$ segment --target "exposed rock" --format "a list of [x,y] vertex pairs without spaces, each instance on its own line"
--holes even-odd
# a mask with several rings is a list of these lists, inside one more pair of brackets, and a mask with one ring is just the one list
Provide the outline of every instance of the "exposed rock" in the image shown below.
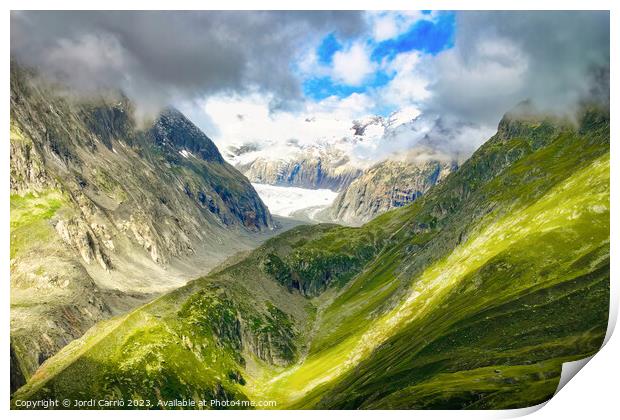
[[190,153],[194,153],[203,160],[212,162],[223,163],[223,159],[218,149],[212,141],[179,111],[173,108],[167,108],[159,117],[150,130],[150,134],[158,145],[162,147],[171,147],[172,149],[185,151],[185,156]]
[[10,154],[11,158],[10,177],[10,187],[12,192],[23,193],[33,191],[41,191],[54,185],[46,172],[43,160],[37,151],[33,143],[29,138],[25,137],[19,128],[11,123],[10,140]]
[[[36,244],[31,251],[21,253],[11,264],[11,376],[16,378],[22,377],[28,380],[39,365],[73,340],[81,336],[97,322],[109,317],[113,314],[100,290],[86,270],[80,263],[81,257],[76,255],[76,251],[65,244],[60,237],[53,237],[54,229],[50,226],[50,240],[43,244]],[[19,385],[17,378],[15,385]]]
[[283,186],[293,186],[312,189],[330,189],[334,191],[339,191],[347,187],[361,173],[360,169],[350,164],[347,157],[337,150],[323,151],[310,150],[305,153],[301,152],[291,157],[273,160],[260,157],[250,163],[238,165],[237,167],[251,182]]
[[[237,146],[231,146],[227,151],[227,158],[232,163],[253,182],[279,186],[292,186],[313,189],[330,189],[334,191],[343,191],[355,179],[361,175],[366,163],[354,161],[351,158],[356,147],[364,144],[369,145],[382,139],[390,139],[411,132],[411,126],[420,112],[414,109],[403,109],[386,116],[372,115],[352,122],[348,133],[342,137],[319,138],[310,146],[294,138],[290,139],[285,146],[276,147],[272,152],[269,145],[262,147],[255,143],[248,143]],[[315,121],[310,118],[306,121],[311,125]]]
[[[131,102],[122,95],[111,94],[105,98],[76,99],[37,79],[35,75],[13,63],[11,67],[11,250],[12,318],[11,335],[16,360],[14,378],[29,377],[39,364],[69,342],[83,334],[90,326],[120,310],[126,310],[159,293],[181,285],[189,278],[204,274],[228,256],[250,247],[274,229],[271,215],[247,179],[223,159],[214,143],[182,114],[174,109],[165,110],[146,130],[137,124]],[[14,202],[22,207],[13,212]]]
[[60,237],[68,244],[76,249],[79,253],[84,261],[88,264],[95,260],[103,269],[107,270],[111,268],[111,264],[108,256],[103,252],[99,243],[99,236],[94,233],[81,219],[71,219],[67,220],[60,220],[56,223],[55,228]]
[[412,202],[442,180],[458,167],[455,162],[442,162],[434,160],[424,161],[420,163],[388,160],[375,165],[367,170],[359,177],[349,185],[347,189],[341,192],[334,202],[331,208],[327,210],[329,217],[334,220],[352,225],[359,225],[390,209],[404,206]]

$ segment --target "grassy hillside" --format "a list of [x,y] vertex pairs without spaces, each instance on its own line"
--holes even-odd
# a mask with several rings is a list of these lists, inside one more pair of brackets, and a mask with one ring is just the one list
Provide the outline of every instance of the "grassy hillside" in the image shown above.
[[155,406],[158,400],[203,399],[275,400],[280,408],[499,408],[532,406],[553,396],[563,362],[589,356],[598,350],[606,330],[609,295],[609,121],[607,113],[586,108],[577,127],[570,122],[509,115],[502,120],[497,133],[454,173],[413,205],[389,212],[358,229],[329,225],[299,227],[269,241],[236,264],[170,293],[122,318],[99,325],[44,364],[13,399],[66,398],[145,398]]

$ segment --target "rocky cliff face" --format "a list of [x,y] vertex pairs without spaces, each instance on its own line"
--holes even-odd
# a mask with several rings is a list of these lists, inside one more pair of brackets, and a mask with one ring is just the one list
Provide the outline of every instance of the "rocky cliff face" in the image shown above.
[[386,160],[366,170],[343,191],[338,196],[332,206],[327,211],[327,217],[333,220],[350,225],[359,225],[390,209],[400,207],[410,203],[441,181],[458,167],[456,162],[442,162],[435,160],[424,161],[420,163]]
[[262,232],[270,232],[273,226],[270,214],[247,179],[223,159],[213,142],[177,110],[167,109],[145,130],[136,124],[131,103],[120,95],[86,101],[70,97],[59,90],[35,79],[28,71],[13,65],[11,71],[11,330],[14,378],[18,387],[20,377],[27,379],[40,363],[101,319],[126,310],[152,296],[184,283],[187,279],[207,271],[232,253],[255,246]]
[[334,191],[340,191],[347,187],[355,178],[361,174],[361,170],[350,164],[348,159],[342,152],[335,150],[318,151],[310,149],[296,154],[290,157],[279,159],[269,159],[260,157],[248,163],[240,164],[236,166],[251,182],[282,186],[292,186],[313,189],[330,189]]

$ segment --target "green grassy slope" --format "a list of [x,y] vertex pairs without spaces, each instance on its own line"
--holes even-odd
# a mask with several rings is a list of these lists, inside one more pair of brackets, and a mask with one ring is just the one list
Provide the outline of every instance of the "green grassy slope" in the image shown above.
[[[546,400],[554,393],[559,377],[561,362],[587,356],[597,350],[605,334],[608,306],[609,253],[608,246],[609,227],[598,215],[609,218],[608,205],[609,161],[606,155],[570,178],[543,198],[525,209],[486,226],[477,236],[459,246],[447,257],[428,268],[413,286],[405,302],[386,314],[362,335],[353,352],[343,364],[356,365],[356,369],[328,389],[317,390],[320,407],[458,408],[463,407],[516,407]],[[312,398],[307,398],[313,406],[318,402]]]
[[[81,338],[73,342],[37,371],[30,382],[14,396],[21,399],[24,392],[38,397],[62,395],[72,399],[103,398],[136,398],[152,400],[182,398],[213,399],[244,399],[244,394],[240,391],[246,381],[241,371],[249,364],[257,362],[275,366],[287,364],[297,356],[302,343],[300,337],[312,315],[311,304],[299,294],[291,295],[281,286],[263,274],[256,273],[256,268],[266,253],[284,252],[281,238],[275,238],[242,261],[209,278],[199,279],[125,316],[100,323]],[[297,242],[307,236],[308,226],[292,229],[286,237]],[[248,354],[257,360],[246,360]]]
[[497,133],[452,175],[411,206],[386,213],[359,229],[328,225],[296,228],[268,242],[238,263],[214,275],[196,281],[122,318],[99,325],[44,364],[14,398],[146,398],[151,399],[200,398],[276,400],[279,408],[493,408],[532,406],[551,397],[558,383],[561,363],[590,355],[599,348],[606,330],[609,293],[609,120],[607,114],[591,109],[584,111],[577,128],[566,122],[508,116],[501,122]]

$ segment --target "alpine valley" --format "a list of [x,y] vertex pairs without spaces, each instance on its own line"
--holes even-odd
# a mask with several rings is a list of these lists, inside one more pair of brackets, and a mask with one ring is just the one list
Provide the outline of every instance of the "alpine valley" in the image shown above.
[[[226,158],[253,183],[269,191],[275,191],[261,185],[277,186],[282,199],[297,202],[298,210],[291,212],[275,213],[307,222],[331,222],[354,226],[358,226],[387,211],[411,203],[457,168],[460,159],[445,151],[441,140],[455,133],[448,133],[440,118],[429,122],[415,110],[401,110],[384,117],[376,115],[352,121],[348,136],[338,139],[318,139],[313,145],[305,145],[290,141],[285,150],[278,153],[269,149],[262,150],[260,144],[252,143],[229,147]],[[424,137],[404,154],[392,153],[376,161],[372,159],[352,159],[350,155],[356,146],[378,148],[382,141],[388,145],[398,139]],[[317,206],[310,190],[330,190],[339,194],[326,205]],[[430,123],[431,129],[422,136],[419,126]],[[299,197],[301,190],[285,189],[281,187],[306,188],[306,197]]]
[[[599,350],[606,333],[609,302],[610,177],[609,109],[585,102],[572,120],[530,112],[525,105],[503,115],[496,133],[465,161],[384,162],[362,170],[321,156],[303,161],[321,172],[286,163],[276,169],[263,160],[235,168],[224,160],[213,142],[180,113],[170,108],[145,127],[136,123],[131,102],[117,94],[84,103],[36,80],[36,76],[14,65],[11,76],[11,317],[12,404],[49,399],[146,401],[140,408],[161,408],[160,401],[239,401],[237,408],[259,408],[260,402],[273,401],[278,409],[494,409],[527,407],[549,400],[557,388],[563,363],[590,356]],[[249,181],[338,190],[334,206],[322,212],[353,226],[326,223],[299,225],[272,217]]]

